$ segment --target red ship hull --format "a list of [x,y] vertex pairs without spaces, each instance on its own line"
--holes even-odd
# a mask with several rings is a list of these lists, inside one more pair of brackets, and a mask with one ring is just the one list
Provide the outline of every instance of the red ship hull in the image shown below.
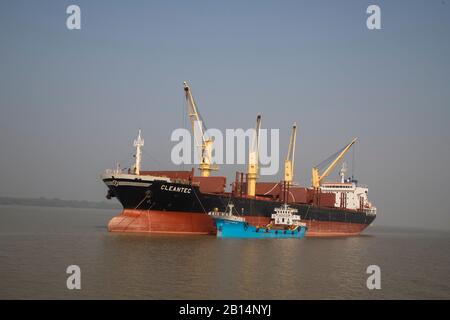
[[[168,233],[200,235],[201,234],[215,234],[216,231],[214,226],[213,219],[204,213],[193,213],[169,211],[143,210],[124,209],[121,214],[111,219],[108,225],[109,232],[162,233]],[[366,224],[328,221],[302,220],[307,224],[308,230],[306,234],[307,237],[323,237],[354,236],[359,235],[368,225]],[[246,216],[246,219],[250,224],[263,226],[269,223],[270,219],[266,217]]]

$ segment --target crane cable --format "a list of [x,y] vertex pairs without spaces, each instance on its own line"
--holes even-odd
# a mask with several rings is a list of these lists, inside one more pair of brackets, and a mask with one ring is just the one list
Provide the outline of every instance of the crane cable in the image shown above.
[[327,158],[321,162],[317,165],[314,167],[320,170],[324,168],[329,164],[335,159],[336,159],[339,154],[348,146],[346,144],[346,146],[342,148],[338,151]]
[[356,149],[356,143],[353,147],[352,154],[352,181],[354,178],[355,171],[356,165],[356,155],[355,157]]

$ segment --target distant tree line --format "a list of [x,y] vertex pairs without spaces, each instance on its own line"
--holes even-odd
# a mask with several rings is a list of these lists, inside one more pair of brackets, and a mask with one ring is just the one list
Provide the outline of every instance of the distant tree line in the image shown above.
[[24,198],[4,197],[0,197],[0,205],[12,205],[35,206],[58,207],[82,208],[105,209],[115,209],[120,208],[120,204],[116,202],[108,202],[104,201],[98,202],[83,201],[73,200],[64,200],[56,198],[50,199],[44,197],[36,198]]

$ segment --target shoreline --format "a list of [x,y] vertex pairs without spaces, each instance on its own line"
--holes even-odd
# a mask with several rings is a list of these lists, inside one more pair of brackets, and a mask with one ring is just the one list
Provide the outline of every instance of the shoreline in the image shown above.
[[118,203],[107,203],[106,201],[98,202],[85,201],[73,200],[51,199],[40,197],[42,198],[24,198],[4,197],[0,197],[0,205],[5,206],[16,206],[39,207],[69,208],[90,209],[121,209],[121,205]]

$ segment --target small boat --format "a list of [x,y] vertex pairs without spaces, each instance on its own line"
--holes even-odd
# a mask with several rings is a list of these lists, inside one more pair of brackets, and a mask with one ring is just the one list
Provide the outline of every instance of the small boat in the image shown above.
[[250,224],[246,222],[244,217],[238,216],[233,214],[234,205],[229,203],[227,211],[223,212],[215,210],[208,213],[214,220],[217,231],[217,237],[228,238],[303,238],[307,229],[306,224],[302,222],[300,216],[296,214],[298,212],[297,209],[289,207],[286,203],[282,206],[274,209],[275,213],[272,214],[270,223],[263,227],[250,225]]

